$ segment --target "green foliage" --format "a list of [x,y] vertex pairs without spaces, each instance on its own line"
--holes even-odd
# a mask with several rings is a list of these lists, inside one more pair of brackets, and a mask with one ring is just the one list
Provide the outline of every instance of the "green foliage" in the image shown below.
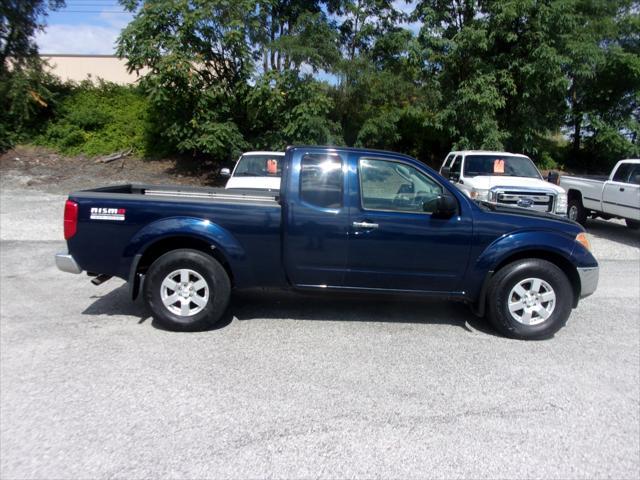
[[291,144],[338,144],[342,143],[338,125],[327,118],[334,106],[328,94],[328,86],[313,80],[310,76],[299,77],[296,73],[271,71],[261,77],[247,95],[246,102],[248,121],[251,126],[250,135],[254,138],[252,143],[257,148],[282,149]]
[[43,22],[48,12],[64,6],[64,0],[3,0],[0,5],[0,152],[7,150],[16,142],[21,140],[50,114],[55,100],[55,92],[58,82],[43,71],[34,37],[35,33],[43,27]]
[[540,154],[537,166],[542,170],[553,170],[558,168],[559,166],[555,159],[551,155],[549,152],[545,151]]
[[640,108],[640,3],[636,0],[419,0],[411,3],[413,12],[394,0],[210,0],[170,1],[120,0],[135,15],[118,40],[118,53],[127,59],[130,70],[148,69],[139,89],[81,86],[71,94],[34,77],[25,83],[23,71],[10,83],[0,84],[0,92],[11,99],[10,108],[0,114],[0,137],[33,135],[35,126],[55,114],[38,140],[71,153],[96,153],[131,146],[142,154],[150,154],[150,147],[227,161],[246,149],[281,149],[292,143],[344,144],[399,150],[436,165],[450,148],[503,149],[531,154],[541,167],[580,166],[603,170],[620,157],[638,155]]
[[[3,0],[0,4],[0,82],[10,70],[20,70],[24,68],[37,66],[39,62],[37,45],[34,40],[34,36],[37,31],[43,28],[43,21],[49,10],[54,10],[65,6],[64,0]],[[10,62],[12,67],[8,68]]]
[[144,95],[134,88],[105,83],[94,86],[89,83],[82,83],[62,98],[57,105],[55,117],[47,123],[43,131],[32,138],[33,143],[50,147],[63,153],[73,155],[82,153],[91,156],[103,155],[130,149],[142,156],[154,153],[157,149],[149,137],[148,103]]
[[65,89],[55,77],[47,74],[36,63],[25,67],[7,72],[0,80],[0,97],[3,107],[0,111],[0,152],[5,151],[17,142],[22,141],[30,136],[52,115],[58,98]]

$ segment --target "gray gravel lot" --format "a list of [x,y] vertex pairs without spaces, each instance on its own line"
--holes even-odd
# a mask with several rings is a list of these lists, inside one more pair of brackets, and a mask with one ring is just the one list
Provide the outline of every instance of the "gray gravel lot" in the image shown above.
[[64,247],[61,230],[63,197],[28,188],[12,189],[5,182],[0,197],[0,478],[93,478],[97,477],[357,478],[490,477],[513,478],[639,478],[640,470],[640,236],[613,222],[591,222],[590,235],[602,269],[598,293],[582,302],[556,338],[538,343],[502,339],[457,304],[350,297],[333,298],[253,293],[235,297],[226,326],[204,333],[173,333],[156,328],[141,302],[130,303],[123,282],[115,279],[95,288],[86,278],[56,271],[52,255]]

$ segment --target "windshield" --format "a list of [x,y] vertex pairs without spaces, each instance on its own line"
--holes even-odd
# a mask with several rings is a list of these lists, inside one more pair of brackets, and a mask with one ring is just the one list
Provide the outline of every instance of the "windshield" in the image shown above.
[[237,165],[233,174],[236,177],[280,177],[281,175],[282,161],[284,157],[275,155],[243,155],[238,161]]
[[491,155],[473,155],[466,156],[464,164],[464,177],[473,177],[481,175],[489,175],[523,177],[536,178],[540,179],[541,177],[537,169],[531,160],[526,157]]

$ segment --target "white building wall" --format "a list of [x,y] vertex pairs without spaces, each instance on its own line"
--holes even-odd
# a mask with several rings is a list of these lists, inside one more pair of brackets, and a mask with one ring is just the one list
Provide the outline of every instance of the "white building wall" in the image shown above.
[[128,73],[126,66],[126,61],[115,56],[105,55],[66,55],[42,54],[41,58],[49,63],[49,71],[60,78],[64,81],[70,80],[77,82],[85,80],[97,81],[99,79],[120,84],[133,84],[148,71],[147,69],[141,70],[139,76],[136,72]]

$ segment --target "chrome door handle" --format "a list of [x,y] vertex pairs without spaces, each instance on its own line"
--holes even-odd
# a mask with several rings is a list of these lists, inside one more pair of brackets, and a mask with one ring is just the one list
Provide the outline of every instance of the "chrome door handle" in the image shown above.
[[353,222],[353,227],[357,228],[368,229],[373,229],[378,228],[379,225],[377,223],[361,222]]

